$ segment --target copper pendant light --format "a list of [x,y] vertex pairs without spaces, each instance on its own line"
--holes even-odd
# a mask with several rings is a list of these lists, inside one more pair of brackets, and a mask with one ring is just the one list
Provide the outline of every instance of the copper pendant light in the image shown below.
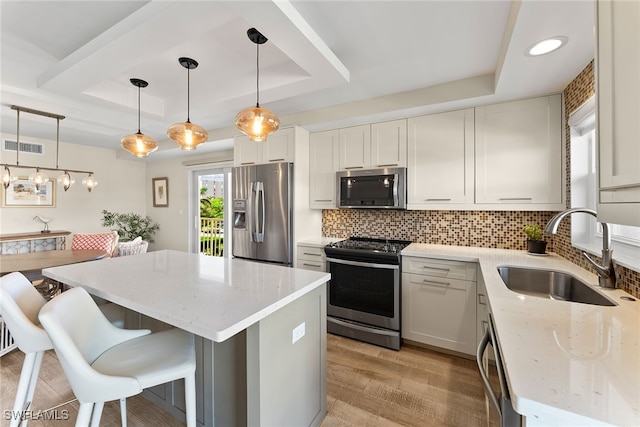
[[279,118],[269,110],[260,107],[259,100],[259,46],[269,40],[255,28],[252,28],[247,31],[247,36],[252,42],[256,44],[257,53],[256,58],[256,83],[257,101],[255,107],[249,107],[241,111],[236,115],[235,120],[236,127],[241,131],[248,136],[250,140],[259,142],[266,141],[269,134],[275,131],[279,128]]
[[148,86],[147,82],[143,80],[135,78],[131,78],[130,81],[134,86],[138,87],[138,133],[127,135],[121,139],[121,144],[122,148],[129,152],[134,156],[140,158],[147,157],[152,152],[156,151],[158,147],[157,142],[152,138],[141,133],[140,128],[140,89]]
[[181,57],[178,62],[187,70],[188,93],[187,100],[188,113],[186,122],[175,124],[170,127],[167,132],[168,137],[175,142],[180,145],[181,149],[186,150],[193,150],[199,145],[207,141],[208,133],[205,129],[198,125],[190,122],[189,112],[190,104],[190,83],[189,74],[190,70],[198,67],[198,62],[191,58]]

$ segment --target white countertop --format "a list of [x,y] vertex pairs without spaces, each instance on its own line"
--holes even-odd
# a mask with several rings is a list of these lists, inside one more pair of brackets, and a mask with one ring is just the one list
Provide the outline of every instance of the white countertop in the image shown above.
[[[514,408],[519,413],[527,417],[528,422],[564,426],[596,426],[607,425],[640,426],[640,299],[633,302],[622,300],[619,296],[631,296],[620,290],[607,290],[597,286],[597,276],[554,254],[547,256],[532,256],[523,251],[424,244],[412,244],[402,251],[402,256],[416,256],[478,262],[486,288],[490,308],[494,318],[498,342],[501,349]],[[585,281],[617,303],[615,308],[551,300],[521,295],[509,290],[504,284],[497,271],[499,265],[509,265],[565,271]]]
[[338,241],[345,240],[344,238],[328,237],[319,237],[319,238],[304,240],[296,242],[298,245],[302,245],[318,247],[324,247],[330,244]]
[[275,311],[327,282],[331,278],[329,274],[237,259],[228,259],[168,250],[161,250],[133,256],[117,257],[98,261],[44,269],[44,275],[72,286],[81,286],[94,295],[214,341],[221,342],[261,320]]

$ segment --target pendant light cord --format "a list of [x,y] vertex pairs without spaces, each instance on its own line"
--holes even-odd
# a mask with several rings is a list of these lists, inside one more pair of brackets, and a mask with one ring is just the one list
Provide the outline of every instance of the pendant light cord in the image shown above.
[[140,125],[140,111],[141,107],[140,100],[140,92],[141,88],[142,87],[138,86],[138,133],[141,134]]
[[259,100],[259,93],[260,95],[259,88],[259,71],[260,73],[259,66],[259,48],[260,44],[256,42],[256,47],[257,51],[256,56],[256,70],[257,68],[256,77],[256,90],[257,98],[256,107],[260,109]]
[[187,66],[187,70],[188,90],[187,98],[188,102],[187,109],[187,123],[190,123],[190,66]]

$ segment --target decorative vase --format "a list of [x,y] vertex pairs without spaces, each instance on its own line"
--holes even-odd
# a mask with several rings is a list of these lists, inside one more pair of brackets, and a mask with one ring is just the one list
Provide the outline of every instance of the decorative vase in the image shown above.
[[541,254],[545,254],[546,250],[547,242],[542,240],[529,240],[531,239],[527,240],[527,244],[528,252],[532,253]]

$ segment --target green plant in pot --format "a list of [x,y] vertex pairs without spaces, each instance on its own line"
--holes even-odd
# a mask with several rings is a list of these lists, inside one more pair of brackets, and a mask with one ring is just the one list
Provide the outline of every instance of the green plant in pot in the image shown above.
[[546,250],[547,242],[542,240],[543,234],[542,228],[538,225],[533,225],[529,224],[524,226],[523,231],[527,237],[527,246],[528,252],[538,254],[545,254]]
[[159,224],[155,223],[149,216],[143,217],[139,214],[129,213],[124,214],[111,212],[103,210],[102,226],[106,227],[110,227],[113,231],[117,231],[121,242],[134,240],[138,236],[142,237],[142,240],[153,243],[153,236],[160,228]]

